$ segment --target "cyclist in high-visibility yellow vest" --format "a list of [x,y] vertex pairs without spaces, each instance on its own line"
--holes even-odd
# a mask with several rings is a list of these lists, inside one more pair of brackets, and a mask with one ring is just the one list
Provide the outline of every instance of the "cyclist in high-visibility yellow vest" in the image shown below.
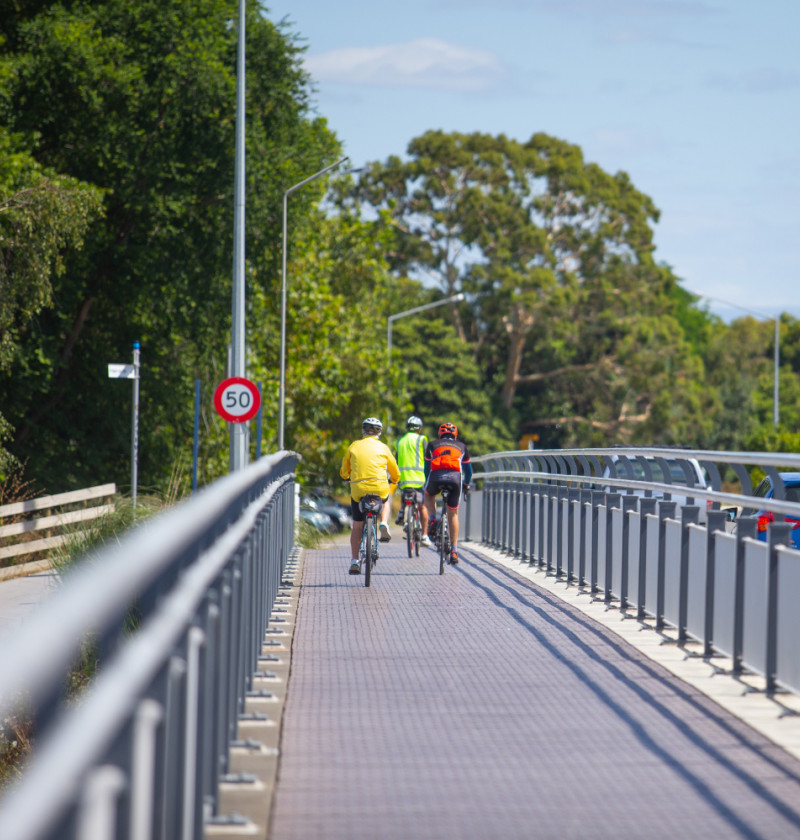
[[[418,416],[412,415],[407,420],[407,433],[397,441],[395,449],[397,463],[400,470],[400,479],[398,486],[402,497],[402,491],[407,488],[415,490],[415,502],[420,512],[423,537],[421,541],[423,545],[432,545],[427,533],[428,519],[428,513],[423,504],[423,487],[425,482],[424,459],[424,454],[428,441],[427,437],[421,433],[423,422]],[[395,524],[402,524],[404,511],[402,504]]]

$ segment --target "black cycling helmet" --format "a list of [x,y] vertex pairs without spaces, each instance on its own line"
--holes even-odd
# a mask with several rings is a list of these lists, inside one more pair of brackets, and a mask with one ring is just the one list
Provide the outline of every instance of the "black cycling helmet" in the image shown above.
[[383,426],[381,420],[375,417],[368,417],[362,421],[362,432],[366,435],[375,435],[379,436],[381,434]]
[[422,428],[423,424],[422,419],[415,415],[411,415],[406,422],[407,428],[410,432],[418,432]]

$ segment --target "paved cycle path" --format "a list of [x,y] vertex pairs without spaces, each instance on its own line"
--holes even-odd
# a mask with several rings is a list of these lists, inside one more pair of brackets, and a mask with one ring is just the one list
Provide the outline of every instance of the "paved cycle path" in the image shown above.
[[437,557],[430,549],[409,561],[396,529],[394,542],[381,545],[381,556],[368,589],[361,577],[349,576],[346,545],[305,552],[270,836],[272,840],[449,838],[490,840],[646,837],[650,840],[730,838],[773,839],[800,838],[800,761],[582,612],[516,572],[468,548],[461,548],[461,563],[439,576]]

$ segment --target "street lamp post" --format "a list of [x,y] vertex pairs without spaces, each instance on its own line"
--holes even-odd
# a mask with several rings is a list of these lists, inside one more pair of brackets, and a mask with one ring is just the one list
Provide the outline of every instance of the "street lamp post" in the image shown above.
[[[239,28],[238,33],[235,144],[234,226],[233,282],[232,305],[231,359],[230,376],[246,377],[245,326],[245,174],[245,1],[239,0]],[[233,423],[230,425],[229,468],[231,472],[244,468],[248,459],[248,439],[245,424]]]
[[458,294],[404,311],[388,316],[387,339],[387,354],[390,360],[392,347],[392,325],[394,321],[400,318],[411,315],[452,302],[460,301],[464,299],[464,293],[458,293]]
[[[426,304],[388,316],[387,322],[387,359],[389,363],[391,362],[392,342],[392,326],[394,321],[404,317],[416,314],[423,311],[449,303],[463,300],[465,296],[462,292],[458,294]],[[391,407],[389,408],[389,420],[387,426],[387,433],[390,433],[392,424]]]
[[288,196],[298,189],[344,163],[349,157],[345,156],[333,164],[319,171],[284,191],[283,201],[282,256],[281,311],[280,373],[279,394],[279,410],[278,447],[279,451],[284,449],[285,405],[286,338],[286,294],[287,286],[286,275],[287,253],[287,224]]
[[749,314],[774,321],[774,347],[773,360],[774,364],[773,381],[773,424],[776,429],[779,423],[779,361],[780,357],[779,342],[779,318],[771,316],[767,313],[752,309],[724,300],[697,292],[691,292],[696,296],[727,305],[745,312]]

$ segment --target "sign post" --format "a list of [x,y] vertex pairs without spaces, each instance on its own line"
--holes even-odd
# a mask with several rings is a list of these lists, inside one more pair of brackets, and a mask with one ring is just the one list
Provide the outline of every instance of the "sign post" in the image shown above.
[[131,483],[132,505],[134,512],[136,507],[138,476],[138,425],[139,403],[140,353],[140,341],[133,342],[133,365],[108,363],[108,377],[116,379],[133,379],[132,427],[131,458]]

